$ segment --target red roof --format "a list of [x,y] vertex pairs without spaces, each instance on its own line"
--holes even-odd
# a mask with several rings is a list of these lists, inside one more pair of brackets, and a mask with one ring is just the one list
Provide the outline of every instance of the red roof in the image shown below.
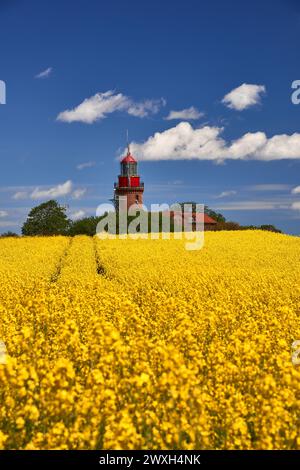
[[129,153],[131,152],[128,152],[126,156],[121,160],[121,163],[136,163],[136,161],[134,157]]
[[215,220],[206,214],[204,214],[204,223],[214,224],[218,223]]

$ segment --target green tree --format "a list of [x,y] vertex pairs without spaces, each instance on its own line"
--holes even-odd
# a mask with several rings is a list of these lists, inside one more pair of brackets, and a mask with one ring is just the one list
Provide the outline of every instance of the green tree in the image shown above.
[[260,227],[257,228],[261,228],[259,229],[269,231],[277,233],[282,233],[282,231],[273,225],[267,224],[263,225],[260,226]]
[[92,217],[86,217],[79,220],[73,221],[72,221],[70,225],[69,231],[68,233],[72,236],[79,235],[83,235],[94,236],[96,233],[96,228],[99,221],[101,220],[102,216],[100,217],[90,216]]
[[194,201],[187,201],[183,202],[180,202],[179,204],[181,207],[183,212],[184,208],[184,205],[189,205],[193,207],[191,207],[192,211],[195,211],[196,209],[196,204],[198,204]]
[[16,233],[11,231],[6,231],[8,232],[5,232],[1,234],[0,235],[1,238],[14,237],[18,237],[20,236]]
[[57,201],[53,200],[50,200],[33,208],[29,213],[27,219],[22,228],[22,234],[29,236],[57,235],[66,234],[70,226],[70,222],[66,214],[66,207],[59,205]]
[[226,222],[226,219],[222,214],[211,209],[207,206],[205,206],[204,211],[205,209],[205,213],[217,222]]
[[215,230],[224,230],[228,231],[237,230],[241,230],[244,228],[237,223],[232,221],[228,221],[222,222],[224,221],[218,221],[214,229]]
[[[217,222],[225,222],[226,220],[226,219],[222,214],[211,209],[206,205],[205,204],[204,209],[205,213],[212,218]],[[192,206],[192,211],[194,212],[196,209],[196,205],[197,203],[193,201],[188,201],[190,202],[183,202],[179,203],[183,211],[185,203],[186,204],[188,204]]]

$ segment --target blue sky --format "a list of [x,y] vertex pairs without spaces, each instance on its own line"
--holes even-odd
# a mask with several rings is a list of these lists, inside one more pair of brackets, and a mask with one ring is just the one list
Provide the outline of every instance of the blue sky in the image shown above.
[[272,223],[289,233],[300,234],[300,106],[292,103],[292,82],[300,79],[299,60],[300,8],[297,1],[282,0],[241,2],[237,0],[132,1],[34,0],[0,0],[0,79],[6,83],[6,105],[0,105],[0,233],[9,230],[18,231],[30,208],[52,196],[68,206],[71,217],[95,214],[97,206],[112,197],[113,184],[119,171],[118,157],[125,146],[127,128],[134,152],[140,160],[139,170],[145,183],[145,204],[194,200],[222,211],[227,218],[245,224]]

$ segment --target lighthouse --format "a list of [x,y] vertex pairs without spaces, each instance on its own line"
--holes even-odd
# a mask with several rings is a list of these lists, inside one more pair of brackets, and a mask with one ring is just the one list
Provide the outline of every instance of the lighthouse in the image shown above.
[[124,156],[120,163],[121,170],[118,178],[118,182],[114,184],[114,201],[116,209],[119,210],[119,200],[120,196],[127,196],[127,210],[133,205],[143,205],[143,200],[144,184],[140,180],[140,176],[138,175],[137,162],[133,156],[130,151],[130,147],[128,144],[127,154],[128,155]]

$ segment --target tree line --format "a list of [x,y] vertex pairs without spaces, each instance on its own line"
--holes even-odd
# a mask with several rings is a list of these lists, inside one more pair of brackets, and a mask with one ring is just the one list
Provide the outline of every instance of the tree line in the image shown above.
[[[65,235],[69,236],[82,235],[95,236],[97,224],[107,215],[84,217],[79,220],[71,220],[67,215],[67,208],[54,200],[50,200],[33,208],[29,213],[27,218],[22,227],[22,236],[44,236]],[[280,233],[282,232],[273,225],[266,225],[255,226],[253,225],[243,226],[235,222],[227,221],[223,214],[216,212],[205,205],[205,213],[215,220],[217,223],[213,230],[253,230],[258,229]],[[0,235],[2,237],[17,237],[18,235],[13,232],[7,232]],[[148,218],[149,233],[151,230],[151,214],[149,211]],[[194,209],[196,202],[185,202],[179,204],[183,207],[184,204],[191,204]],[[174,221],[170,220],[170,231],[174,232]],[[163,231],[162,220],[160,216],[159,232]],[[128,226],[133,219],[134,221],[135,216],[128,216]],[[117,224],[117,233],[119,233]]]

